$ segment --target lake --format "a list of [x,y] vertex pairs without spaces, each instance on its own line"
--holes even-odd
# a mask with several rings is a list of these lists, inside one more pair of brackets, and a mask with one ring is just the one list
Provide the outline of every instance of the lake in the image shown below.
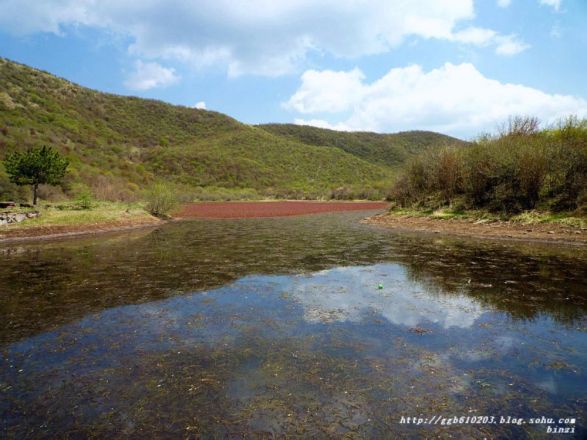
[[160,228],[58,241],[1,245],[0,288],[0,436],[4,438],[334,438],[550,438],[549,429],[575,429],[568,439],[587,436],[587,249],[515,242],[493,242],[394,232],[358,222],[372,211],[281,218],[202,220],[168,223]]

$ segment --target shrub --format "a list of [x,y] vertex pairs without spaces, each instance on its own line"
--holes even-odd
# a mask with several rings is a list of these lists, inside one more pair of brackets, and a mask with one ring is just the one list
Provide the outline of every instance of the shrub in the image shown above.
[[489,149],[482,144],[478,144],[471,148],[465,158],[465,162],[464,191],[470,204],[474,206],[486,206],[489,201],[492,188],[496,185],[497,165]]
[[165,183],[156,183],[146,192],[145,197],[146,202],[145,209],[154,216],[165,217],[178,205],[178,196],[172,187]]
[[453,197],[457,194],[462,191],[463,183],[463,174],[462,157],[456,149],[452,148],[445,148],[439,151],[435,164],[435,185],[441,192],[446,203],[450,204]]
[[92,193],[88,190],[87,189],[83,191],[79,193],[79,194],[75,200],[75,207],[78,209],[84,210],[88,210],[92,208],[94,204],[94,201]]
[[393,186],[387,199],[390,201],[395,201],[399,206],[403,207],[407,207],[414,199],[414,194],[413,194],[409,178],[407,175],[401,175],[395,182]]
[[413,205],[430,208],[439,204],[450,205],[456,197],[464,207],[485,209],[507,213],[515,213],[540,207],[562,210],[574,210],[582,208],[585,202],[587,183],[587,121],[571,117],[561,122],[558,127],[539,131],[537,118],[511,118],[498,137],[482,136],[470,147],[457,149],[449,148],[430,150],[410,162],[391,190],[391,199],[402,206]]

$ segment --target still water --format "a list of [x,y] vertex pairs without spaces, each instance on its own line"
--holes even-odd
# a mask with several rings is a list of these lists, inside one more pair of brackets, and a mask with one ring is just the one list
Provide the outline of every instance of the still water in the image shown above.
[[[587,251],[580,248],[457,239],[426,235],[399,234],[357,222],[369,212],[267,219],[201,220],[167,224],[161,228],[72,240],[0,246],[0,437],[5,438],[478,438],[551,438],[547,428],[573,427],[576,432],[563,438],[582,438],[587,432]],[[441,424],[454,416],[495,423]],[[429,424],[400,423],[404,417],[428,418]],[[544,417],[542,424],[530,425],[530,418]],[[559,424],[561,418],[576,419],[575,423]]]

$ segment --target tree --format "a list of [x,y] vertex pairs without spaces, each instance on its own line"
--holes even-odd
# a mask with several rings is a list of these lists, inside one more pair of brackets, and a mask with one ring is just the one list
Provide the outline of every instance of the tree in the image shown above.
[[40,184],[46,184],[55,185],[59,184],[70,162],[51,147],[43,146],[44,147],[28,149],[24,152],[17,152],[9,153],[4,162],[5,169],[9,176],[11,182],[20,185],[32,185],[33,197],[33,205],[37,205],[37,192]]

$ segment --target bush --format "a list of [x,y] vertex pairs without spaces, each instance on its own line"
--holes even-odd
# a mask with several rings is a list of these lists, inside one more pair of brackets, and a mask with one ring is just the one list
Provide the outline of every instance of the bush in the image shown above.
[[75,208],[83,210],[87,210],[91,209],[94,205],[94,199],[91,192],[87,189],[79,193],[75,200]]
[[435,162],[435,185],[441,192],[444,199],[445,203],[450,204],[453,197],[462,191],[463,185],[463,172],[462,157],[456,149],[452,148],[444,148],[439,152]]
[[178,205],[178,197],[175,190],[169,185],[165,183],[156,183],[149,189],[145,195],[146,204],[145,209],[151,214],[160,217],[165,217]]
[[557,210],[581,210],[585,203],[587,183],[587,121],[572,117],[562,121],[557,127],[539,131],[537,118],[510,118],[508,124],[497,137],[483,136],[467,148],[446,148],[428,151],[411,161],[396,182],[391,192],[391,199],[401,206],[438,207],[438,202],[449,206],[455,198],[462,200],[467,208],[480,208],[507,213],[515,213],[540,207]]

